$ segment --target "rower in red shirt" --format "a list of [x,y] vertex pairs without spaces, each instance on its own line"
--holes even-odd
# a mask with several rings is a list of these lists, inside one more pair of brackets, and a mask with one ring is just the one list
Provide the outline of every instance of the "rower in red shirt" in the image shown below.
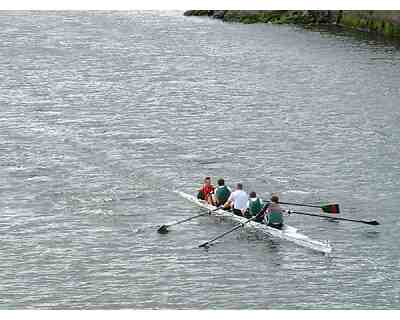
[[209,204],[214,205],[212,197],[212,195],[214,192],[214,187],[211,183],[211,177],[206,177],[202,186],[199,190],[198,193],[197,198],[202,200],[206,200]]

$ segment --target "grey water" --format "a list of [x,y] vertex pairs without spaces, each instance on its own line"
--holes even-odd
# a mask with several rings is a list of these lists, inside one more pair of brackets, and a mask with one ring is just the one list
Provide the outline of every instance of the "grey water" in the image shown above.
[[[0,309],[395,309],[400,307],[399,209],[400,205],[400,53],[397,47],[383,42],[319,30],[306,30],[292,26],[230,24],[206,18],[183,17],[182,12],[73,12],[3,12],[0,18]],[[179,190],[194,194],[205,175],[225,178],[229,186],[241,181],[247,191],[255,190],[264,198],[277,191],[282,201],[311,203],[338,202],[343,217],[380,221],[380,226],[330,221],[298,215],[287,217],[286,222],[314,239],[330,241],[333,253],[326,256],[288,242],[241,231],[228,235],[208,250],[197,249],[197,245],[231,228],[233,224],[210,217],[202,217],[172,228],[168,235],[156,233],[157,226],[203,212],[172,191]]]

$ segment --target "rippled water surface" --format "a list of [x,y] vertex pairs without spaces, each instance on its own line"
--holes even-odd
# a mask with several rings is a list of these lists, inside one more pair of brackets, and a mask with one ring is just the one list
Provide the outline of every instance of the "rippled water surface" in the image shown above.
[[[394,47],[371,40],[286,26],[229,24],[214,20],[184,17],[181,12],[1,12],[0,20],[0,308],[114,308],[225,308],[248,309],[285,308],[396,308],[400,306],[399,201],[400,171],[400,51]],[[322,201],[339,202],[345,217],[380,220],[379,227],[300,216],[287,217],[286,222],[313,238],[332,242],[333,253],[328,257],[284,241],[265,238],[241,231],[225,237],[208,251],[195,248],[198,244],[230,228],[232,224],[205,217],[177,226],[167,235],[157,234],[155,226],[200,213],[200,209],[178,197],[172,190],[177,189],[192,193],[205,175],[225,177],[228,183],[243,182],[247,190],[256,190],[265,197],[272,191],[279,192],[283,201],[318,203]]]

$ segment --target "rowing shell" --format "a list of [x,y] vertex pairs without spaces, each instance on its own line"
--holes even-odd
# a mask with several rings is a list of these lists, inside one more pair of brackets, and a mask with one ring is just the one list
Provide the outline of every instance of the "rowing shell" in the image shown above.
[[[259,223],[251,221],[244,225],[245,228],[251,228],[257,231],[261,231],[262,233],[272,237],[286,240],[294,243],[300,246],[304,247],[320,252],[327,254],[333,250],[332,249],[328,241],[322,242],[323,241],[314,240],[305,235],[298,232],[296,228],[289,226],[285,224],[282,230],[270,227],[264,224]],[[211,205],[204,201],[200,200],[189,194],[179,191],[174,191],[178,194],[185,199],[201,207],[205,208],[209,210],[214,210],[217,208]],[[220,209],[212,212],[213,215],[229,219],[230,220],[241,223],[242,223],[248,220],[243,217],[238,216],[230,212],[225,210]]]

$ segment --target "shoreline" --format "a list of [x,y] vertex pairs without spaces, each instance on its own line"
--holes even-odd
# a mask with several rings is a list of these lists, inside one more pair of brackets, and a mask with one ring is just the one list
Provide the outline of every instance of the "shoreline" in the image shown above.
[[257,11],[251,10],[190,10],[184,12],[184,16],[206,16],[226,22],[235,22],[248,24],[259,23],[286,24],[293,24],[307,26],[337,26],[347,29],[380,36],[391,39],[400,40],[400,11],[338,11],[329,10],[325,11],[303,10],[261,10]]

